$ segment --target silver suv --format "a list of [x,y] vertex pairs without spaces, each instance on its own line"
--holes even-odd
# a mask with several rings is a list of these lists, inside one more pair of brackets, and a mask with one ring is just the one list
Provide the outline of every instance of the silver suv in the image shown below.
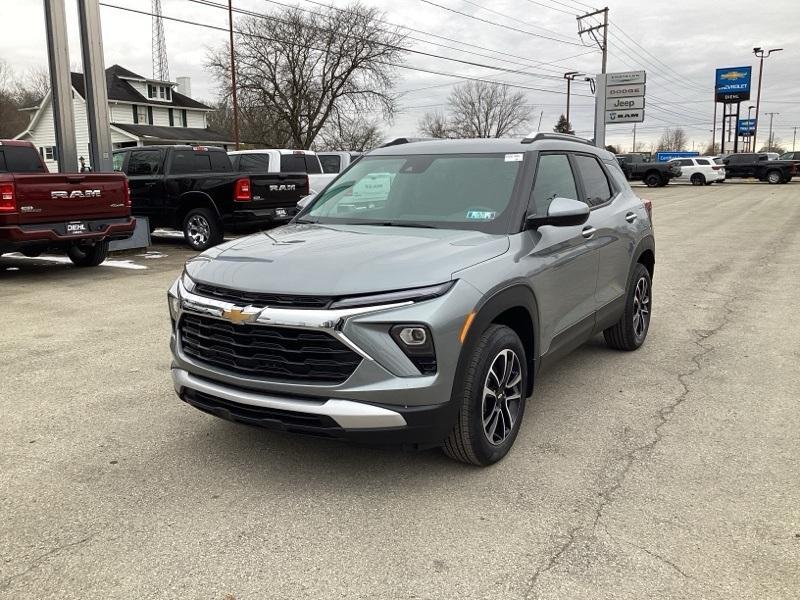
[[453,459],[484,466],[502,459],[514,443],[538,370],[600,332],[613,349],[634,350],[645,341],[651,316],[651,282],[655,260],[650,205],[634,195],[613,155],[571,135],[537,134],[522,140],[447,140],[394,145],[371,152],[339,176],[288,225],[222,244],[189,261],[168,294],[172,323],[173,381],[180,398],[200,410],[237,422],[373,444],[397,444],[417,448],[439,446]]

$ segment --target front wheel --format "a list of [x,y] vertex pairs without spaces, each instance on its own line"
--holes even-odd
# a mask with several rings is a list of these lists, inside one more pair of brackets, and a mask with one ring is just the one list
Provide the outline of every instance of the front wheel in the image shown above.
[[183,219],[183,231],[186,242],[192,249],[202,251],[220,243],[223,239],[222,227],[214,213],[210,210],[206,208],[196,208],[190,210]]
[[614,349],[630,351],[638,349],[645,341],[649,329],[652,307],[652,283],[650,273],[644,265],[637,263],[628,281],[624,312],[616,324],[604,330],[604,337],[607,345]]
[[83,267],[96,267],[105,261],[107,257],[109,244],[107,240],[91,245],[72,244],[67,250],[67,254],[69,258],[76,266]]
[[517,334],[509,327],[502,325],[491,325],[483,333],[468,360],[468,367],[460,389],[454,392],[454,398],[461,402],[456,424],[444,444],[443,450],[450,458],[473,465],[486,466],[501,460],[510,450],[519,432],[525,406],[528,372],[525,350]]

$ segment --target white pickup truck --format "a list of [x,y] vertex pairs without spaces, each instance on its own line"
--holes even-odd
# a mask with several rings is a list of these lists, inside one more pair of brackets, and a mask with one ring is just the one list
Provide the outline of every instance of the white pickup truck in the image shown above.
[[338,151],[325,151],[317,153],[324,173],[329,174],[337,174],[342,172],[361,157],[362,153],[358,152]]
[[268,173],[304,173],[308,174],[310,194],[315,194],[319,192],[339,174],[337,173],[324,173],[319,158],[315,152],[308,150],[270,149],[255,149],[229,152],[234,171],[245,173],[249,172]]

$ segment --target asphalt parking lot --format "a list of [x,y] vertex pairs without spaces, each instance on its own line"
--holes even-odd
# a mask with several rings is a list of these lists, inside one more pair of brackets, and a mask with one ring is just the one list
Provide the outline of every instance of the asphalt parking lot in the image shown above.
[[676,185],[638,191],[653,202],[657,244],[653,319],[648,342],[631,355],[606,349],[600,337],[540,377],[516,445],[505,461],[484,470],[449,461],[438,451],[415,453],[365,448],[241,427],[203,414],[178,401],[170,382],[166,291],[190,253],[171,237],[160,237],[149,253],[117,256],[106,266],[83,271],[61,261],[0,257],[0,298],[4,318],[0,343],[0,597],[17,599],[118,598],[432,598],[636,598],[797,598],[800,594],[800,319],[800,185],[726,184],[703,188]]

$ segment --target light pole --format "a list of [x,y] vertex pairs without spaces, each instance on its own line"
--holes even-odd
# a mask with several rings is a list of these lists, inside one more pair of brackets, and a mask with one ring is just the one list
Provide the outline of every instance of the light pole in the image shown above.
[[570,128],[570,105],[571,83],[575,78],[579,76],[585,75],[576,71],[571,71],[564,74],[564,78],[567,82],[566,116],[567,127]]
[[756,56],[760,58],[759,75],[756,108],[756,120],[752,138],[752,143],[754,150],[757,146],[756,138],[758,129],[760,106],[760,100],[763,72],[764,58],[767,58],[774,52],[782,51],[782,48],[775,48],[766,50],[756,46],[753,51]]
[[756,107],[751,104],[748,108],[748,142],[747,146],[748,148],[748,152],[753,152],[752,144],[753,140],[753,130],[750,126],[751,122],[751,111]]

